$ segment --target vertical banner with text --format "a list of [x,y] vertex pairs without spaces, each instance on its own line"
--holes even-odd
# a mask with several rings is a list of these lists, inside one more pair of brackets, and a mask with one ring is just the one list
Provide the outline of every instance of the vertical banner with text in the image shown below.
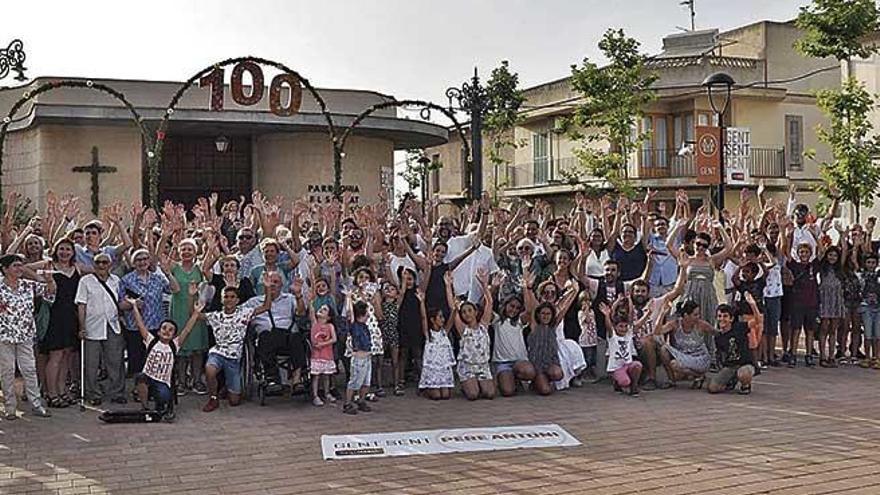
[[720,183],[720,164],[721,142],[720,144],[721,132],[720,127],[712,126],[696,126],[695,132],[696,136],[695,164],[697,175],[697,183],[705,185],[716,185]]

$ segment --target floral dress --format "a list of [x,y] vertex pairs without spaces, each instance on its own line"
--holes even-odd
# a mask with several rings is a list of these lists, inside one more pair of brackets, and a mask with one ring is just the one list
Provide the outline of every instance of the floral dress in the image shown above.
[[391,347],[397,347],[399,342],[398,321],[398,314],[399,308],[396,300],[384,300],[382,303],[382,309],[383,319],[380,323],[382,336],[384,343]]
[[698,330],[692,330],[685,333],[680,322],[674,332],[673,337],[674,345],[668,343],[663,346],[681,366],[694,372],[700,374],[707,372],[710,366],[711,360],[703,335]]
[[456,363],[451,343],[445,331],[441,330],[431,330],[429,338],[425,345],[423,359],[422,371],[419,383],[419,389],[434,388],[452,388],[454,384],[453,367]]
[[832,269],[828,269],[820,271],[819,284],[819,317],[822,318],[834,319],[843,318],[845,311],[842,276]]
[[460,348],[458,359],[457,371],[460,381],[464,382],[471,379],[484,380],[488,380],[492,379],[491,369],[489,364],[490,354],[490,339],[489,334],[485,326],[481,324],[476,328],[466,327],[461,335]]

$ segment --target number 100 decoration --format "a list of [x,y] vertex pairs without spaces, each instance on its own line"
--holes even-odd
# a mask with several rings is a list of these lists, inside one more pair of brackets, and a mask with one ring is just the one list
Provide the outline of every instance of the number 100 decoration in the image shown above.
[[[242,61],[234,66],[231,77],[230,92],[234,102],[243,106],[251,106],[259,104],[262,100],[265,92],[263,71],[259,65],[251,61]],[[302,87],[299,78],[289,73],[281,73],[274,77],[269,86],[269,109],[275,115],[282,117],[291,116],[299,112],[302,101]],[[210,87],[210,111],[223,111],[225,97],[224,90],[225,70],[221,67],[217,67],[199,79],[199,87]],[[243,78],[245,71],[251,76],[252,84],[248,93],[246,89],[243,83]],[[282,92],[285,85],[288,89],[289,95],[285,103]]]

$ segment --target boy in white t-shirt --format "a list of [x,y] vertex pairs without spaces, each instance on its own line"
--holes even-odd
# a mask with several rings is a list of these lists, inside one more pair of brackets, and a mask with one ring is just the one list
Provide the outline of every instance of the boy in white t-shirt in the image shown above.
[[186,340],[197,321],[200,313],[204,306],[203,302],[196,302],[193,314],[177,337],[177,326],[173,320],[168,319],[162,322],[155,336],[147,330],[135,299],[125,298],[131,304],[135,322],[139,332],[147,348],[145,363],[142,372],[135,376],[137,398],[145,406],[150,396],[154,397],[156,404],[156,410],[162,414],[165,421],[170,422],[174,420],[174,413],[170,406],[172,399],[171,384],[172,374],[178,349]]

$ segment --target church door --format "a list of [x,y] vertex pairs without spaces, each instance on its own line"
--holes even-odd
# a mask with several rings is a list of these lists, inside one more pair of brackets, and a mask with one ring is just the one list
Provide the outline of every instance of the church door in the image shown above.
[[250,199],[252,184],[251,137],[247,136],[229,137],[228,147],[223,153],[216,151],[215,136],[205,137],[184,135],[174,136],[169,134],[165,141],[159,176],[159,198],[161,203],[167,200],[185,204],[188,209],[194,205],[198,197],[206,197],[213,192],[218,192],[220,203],[243,196]]

